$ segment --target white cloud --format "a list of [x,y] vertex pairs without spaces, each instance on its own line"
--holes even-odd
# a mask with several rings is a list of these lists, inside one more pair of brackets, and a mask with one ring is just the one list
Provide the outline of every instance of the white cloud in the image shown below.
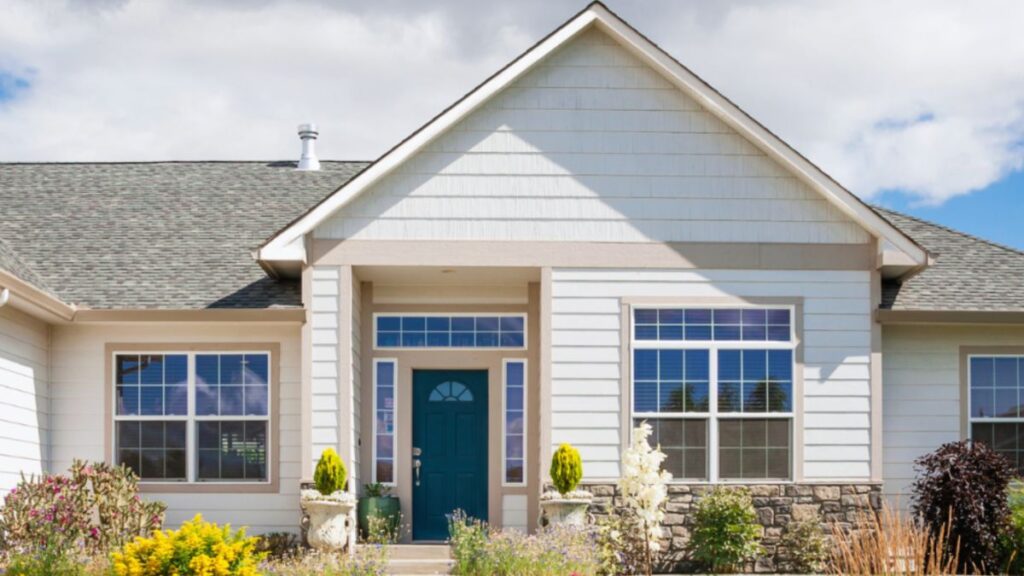
[[[0,160],[277,159],[297,156],[296,123],[313,120],[321,124],[321,155],[332,158],[368,159],[377,156],[583,6],[581,2],[529,0],[491,4],[466,0],[424,3],[416,0],[263,2],[49,2],[0,0],[0,71],[28,77],[33,86],[0,105]],[[978,3],[933,0],[834,2],[793,1],[724,3],[611,1],[611,7],[851,189],[867,197],[888,189],[904,189],[931,203],[981,188],[1024,166],[1024,39],[1019,32],[1024,3],[1009,0]]]

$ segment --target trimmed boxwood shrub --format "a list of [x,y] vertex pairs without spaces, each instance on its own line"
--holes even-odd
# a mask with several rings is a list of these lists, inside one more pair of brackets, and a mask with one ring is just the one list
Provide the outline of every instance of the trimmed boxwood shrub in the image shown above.
[[582,465],[580,453],[568,443],[562,443],[552,457],[550,473],[553,484],[560,494],[565,495],[575,490],[582,478]]
[[322,453],[314,472],[314,483],[317,490],[323,495],[328,496],[340,490],[344,490],[347,482],[347,469],[337,453],[331,448],[327,448]]
[[966,440],[946,444],[915,461],[916,479],[913,485],[913,512],[936,534],[944,523],[949,523],[949,543],[960,542],[960,571],[997,571],[1001,569],[1000,538],[1008,527],[1009,509],[1007,502],[1007,486],[1016,472],[1007,460],[984,444]]

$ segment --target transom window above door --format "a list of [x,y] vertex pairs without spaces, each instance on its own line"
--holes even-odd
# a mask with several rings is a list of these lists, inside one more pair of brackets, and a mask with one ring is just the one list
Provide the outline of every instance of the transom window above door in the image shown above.
[[526,316],[521,314],[414,315],[387,314],[376,314],[375,319],[375,347],[379,349],[424,348],[456,349],[469,348],[519,349],[526,348]]

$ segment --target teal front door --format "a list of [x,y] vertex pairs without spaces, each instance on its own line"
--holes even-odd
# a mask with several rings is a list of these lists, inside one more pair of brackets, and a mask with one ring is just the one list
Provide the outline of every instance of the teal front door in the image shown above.
[[[487,423],[488,391],[487,370],[413,370],[413,511],[412,528],[414,540],[445,540],[448,536],[447,515],[458,509],[465,511],[468,516],[487,521],[487,464],[488,430]],[[419,460],[418,474],[414,467]]]

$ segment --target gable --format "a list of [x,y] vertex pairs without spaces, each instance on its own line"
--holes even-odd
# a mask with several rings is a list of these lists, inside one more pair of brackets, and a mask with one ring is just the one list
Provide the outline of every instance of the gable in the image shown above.
[[526,241],[868,243],[872,236],[834,205],[773,160],[601,30],[593,26],[576,36],[315,228],[316,238],[392,240],[499,240]]
[[[473,113],[485,108],[492,100],[581,33],[592,27],[603,31],[709,113],[744,138],[861,227],[871,238],[883,276],[897,276],[915,273],[929,264],[929,255],[926,250],[726,98],[596,0],[590,5],[388,151],[352,179],[291,223],[267,239],[254,255],[266,269],[276,274],[294,274],[307,259],[305,238],[347,205],[380,182]],[[509,176],[501,172],[479,171],[474,175],[501,177]],[[715,227],[719,222],[704,220],[702,226]],[[721,174],[717,168],[700,174]],[[471,224],[482,228],[488,223]],[[576,173],[577,180],[587,174]],[[767,224],[756,227],[773,227]]]

